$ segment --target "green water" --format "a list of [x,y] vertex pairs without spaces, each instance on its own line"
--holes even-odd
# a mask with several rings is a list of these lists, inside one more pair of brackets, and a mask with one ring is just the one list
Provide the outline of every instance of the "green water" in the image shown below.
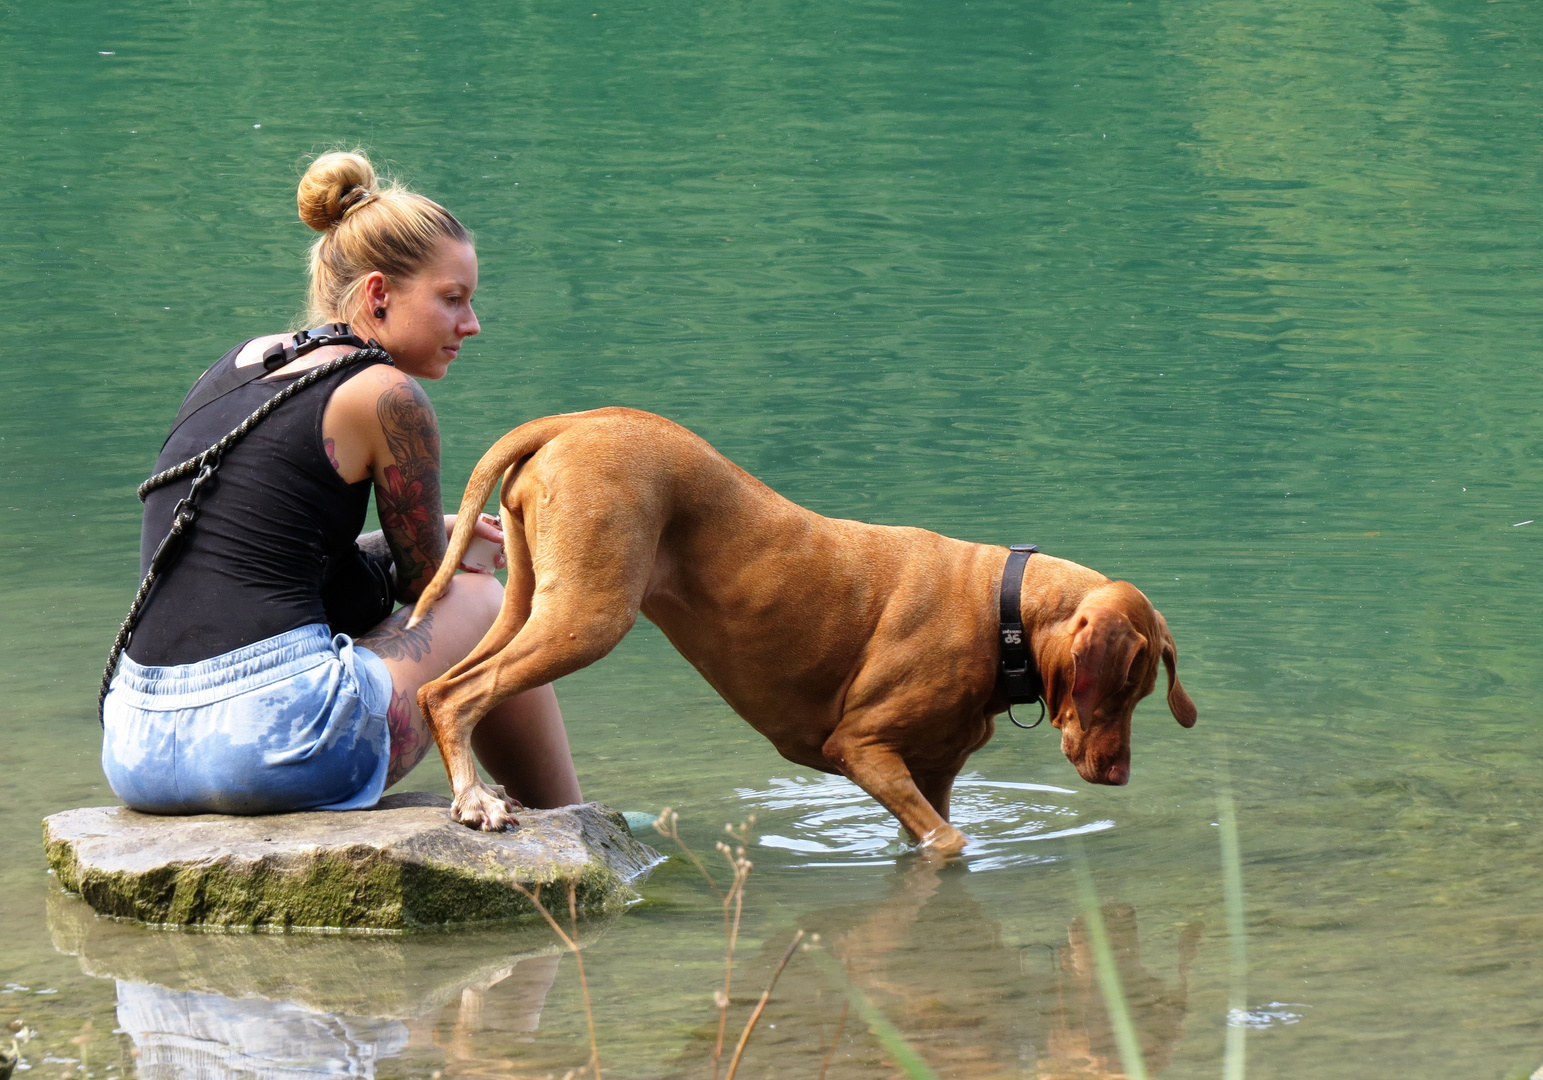
[[[306,229],[294,219],[293,187],[308,154],[360,142],[478,232],[483,332],[432,395],[444,429],[448,490],[496,435],[535,415],[615,403],[653,409],[689,426],[781,492],[819,511],[999,543],[1024,540],[1137,583],[1170,620],[1201,723],[1183,732],[1154,697],[1137,710],[1133,782],[1121,791],[1083,786],[1045,731],[999,733],[957,796],[978,853],[941,875],[888,852],[894,829],[870,803],[782,761],[645,625],[606,661],[559,686],[586,794],[629,808],[679,807],[687,840],[708,854],[724,823],[759,815],[730,1029],[736,1030],[795,928],[811,930],[942,1077],[1118,1075],[1118,1052],[1088,960],[1068,833],[1082,837],[1151,1075],[1220,1076],[1231,985],[1215,795],[1225,766],[1237,798],[1248,933],[1248,1077],[1521,1077],[1543,1062],[1543,910],[1536,567],[1543,520],[1536,364],[1543,7],[1516,1],[1227,0],[651,5],[188,2],[0,4],[0,541],[9,554],[0,635],[7,740],[0,782],[0,984],[0,1019],[30,1022],[29,1077],[88,1074],[167,1076],[116,1029],[147,987],[214,995],[259,1030],[279,1010],[353,1030],[355,1066],[386,1076],[562,1074],[588,1057],[577,971],[529,930],[401,942],[187,937],[94,923],[46,877],[37,822],[49,812],[112,800],[98,771],[94,692],[103,655],[134,587],[138,484],[186,384],[232,342],[288,323],[301,304]],[[707,1077],[723,951],[716,902],[687,865],[673,861],[585,952],[606,1075]],[[856,1014],[837,1035],[840,989],[810,957],[794,956],[739,1075],[812,1078],[832,1041],[831,1078],[895,1075]],[[432,759],[405,786],[444,789]]]

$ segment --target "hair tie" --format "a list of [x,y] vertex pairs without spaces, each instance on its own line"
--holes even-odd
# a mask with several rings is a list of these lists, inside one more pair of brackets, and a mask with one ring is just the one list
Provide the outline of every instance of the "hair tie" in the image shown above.
[[355,185],[339,199],[340,217],[345,216],[374,197],[375,193],[361,186]]

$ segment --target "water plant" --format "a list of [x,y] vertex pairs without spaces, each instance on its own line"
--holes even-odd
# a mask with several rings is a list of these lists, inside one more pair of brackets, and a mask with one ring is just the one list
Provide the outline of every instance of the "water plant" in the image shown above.
[[[779,981],[794,958],[802,953],[831,983],[840,988],[841,1009],[829,1047],[820,1039],[819,1080],[824,1080],[833,1063],[850,1017],[858,1017],[897,1073],[911,1080],[938,1080],[940,1075],[846,969],[841,941],[828,948],[817,935],[796,928],[734,1041],[730,1039],[728,1025],[746,888],[753,866],[746,853],[755,819],[724,827],[728,837],[715,845],[731,876],[724,885],[680,835],[678,814],[666,807],[653,824],[658,834],[674,842],[684,859],[696,868],[718,901],[723,927],[723,982],[712,994],[717,1023],[710,1056],[714,1080],[735,1080],[746,1063],[747,1051],[769,1010]],[[1125,1080],[1148,1080],[1148,1062],[1115,954],[1115,941],[1099,900],[1083,839],[1074,836],[1069,850],[1095,978]],[[1246,961],[1239,844],[1230,788],[1223,784],[1217,794],[1229,936],[1233,946],[1232,981],[1223,1080],[1243,1080],[1242,1031],[1238,1021],[1245,1009]],[[542,904],[539,887],[526,894],[576,960],[589,1030],[590,1056],[584,1068],[571,1070],[565,1080],[600,1079],[600,1058],[590,994],[576,932],[577,909],[573,896],[569,897],[570,927],[563,927]]]
[[1127,1080],[1146,1080],[1145,1061],[1113,954],[1082,840],[1079,836],[1072,839],[1073,867],[1077,882],[1079,899],[1090,936],[1097,980],[1114,1035]]
[[[1245,1053],[1247,1002],[1247,934],[1243,890],[1240,845],[1228,767],[1224,757],[1219,757],[1219,779],[1216,794],[1224,906],[1226,911],[1229,949],[1229,999],[1222,1073],[1223,1080],[1245,1080]],[[1080,837],[1074,837],[1071,844],[1079,901],[1089,931],[1097,979],[1127,1079],[1146,1080],[1145,1061],[1103,919],[1086,853]]]
[[[827,953],[820,951],[812,953],[816,963],[830,977],[844,986],[849,1004],[865,1022],[888,1056],[909,1080],[942,1080],[939,1076],[910,1044],[896,1027],[859,987],[846,978],[846,973]],[[820,1076],[825,1074],[831,1056],[828,1052]],[[841,1022],[843,1025],[848,1012],[844,1007]],[[838,1025],[837,1042],[841,1036]],[[833,1040],[831,1052],[836,1048]]]
[[1247,1010],[1247,950],[1240,849],[1236,824],[1236,817],[1230,782],[1230,770],[1222,757],[1217,795],[1218,824],[1220,837],[1223,890],[1228,926],[1230,970],[1229,1011],[1222,1080],[1244,1080],[1246,1027],[1243,1021]]

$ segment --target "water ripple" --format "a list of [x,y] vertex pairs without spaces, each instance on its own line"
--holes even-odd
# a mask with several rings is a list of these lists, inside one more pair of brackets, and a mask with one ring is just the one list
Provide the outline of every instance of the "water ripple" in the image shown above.
[[[911,849],[890,813],[858,787],[841,777],[773,778],[765,789],[739,788],[736,793],[758,817],[759,846],[788,854],[788,864],[812,868],[888,864]],[[964,858],[973,870],[997,869],[1053,861],[1055,854],[1028,846],[1034,842],[1113,829],[1115,821],[1105,818],[1084,820],[1068,802],[1074,790],[1041,784],[984,780],[977,774],[966,774],[954,783],[950,820],[971,838]]]

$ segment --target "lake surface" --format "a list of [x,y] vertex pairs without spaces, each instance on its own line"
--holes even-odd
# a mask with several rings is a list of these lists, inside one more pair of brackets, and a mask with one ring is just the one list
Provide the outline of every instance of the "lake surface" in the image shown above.
[[[1116,791],[1078,781],[1049,729],[1000,731],[960,784],[958,818],[980,843],[941,873],[901,853],[885,815],[849,787],[790,765],[734,715],[648,625],[559,689],[586,794],[626,809],[679,808],[685,839],[706,856],[725,825],[757,815],[730,1023],[733,1035],[795,930],[807,930],[942,1077],[1114,1076],[1123,1070],[1092,968],[1073,850],[1085,850],[1151,1076],[1220,1076],[1233,1003],[1216,797],[1225,776],[1235,791],[1248,931],[1247,1067],[1250,1078],[1525,1077],[1543,1061],[1543,917],[1538,562],[1543,515],[1537,360],[1542,6],[1522,2],[1255,0],[698,5],[344,2],[100,3],[0,4],[0,539],[10,556],[0,631],[6,750],[0,784],[0,1021],[31,1025],[27,1076],[562,1075],[589,1055],[577,970],[537,928],[386,939],[173,935],[93,920],[46,875],[38,820],[61,809],[112,801],[99,771],[95,692],[104,655],[135,587],[140,482],[187,383],[233,342],[289,324],[301,305],[307,231],[294,217],[293,186],[311,154],[359,143],[477,231],[484,331],[431,394],[444,430],[447,491],[499,433],[534,416],[616,403],[654,410],[689,426],[782,493],[820,512],[1004,544],[1026,540],[1139,585],[1170,621],[1201,722],[1184,732],[1154,695],[1136,713],[1133,782]],[[707,1077],[724,953],[718,903],[686,862],[661,866],[625,918],[592,930],[585,961],[607,1076]],[[898,1075],[814,955],[796,954],[747,1054],[741,1077]],[[445,790],[432,758],[403,787]]]

